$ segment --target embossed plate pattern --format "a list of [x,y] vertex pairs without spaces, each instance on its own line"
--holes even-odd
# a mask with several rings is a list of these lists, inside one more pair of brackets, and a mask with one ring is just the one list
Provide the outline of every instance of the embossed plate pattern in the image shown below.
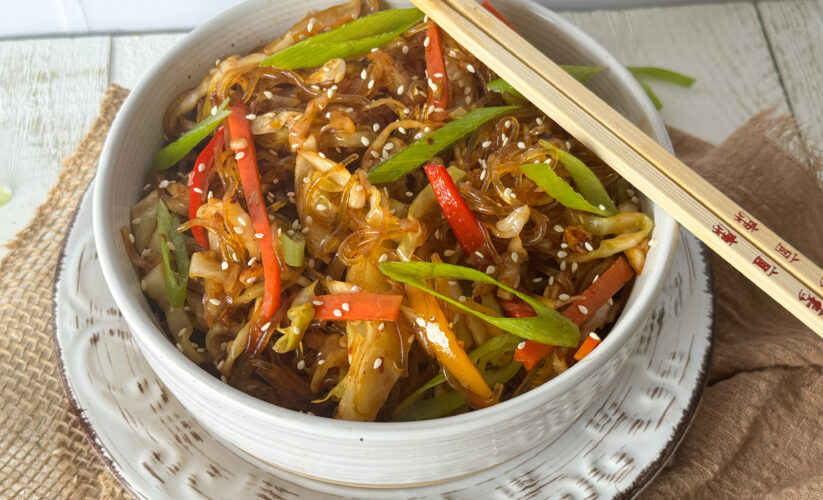
[[685,232],[681,236],[670,274],[645,326],[636,334],[642,336],[616,381],[614,389],[585,412],[564,435],[499,466],[452,481],[432,485],[399,489],[361,489],[323,483],[286,473],[254,459],[212,437],[162,385],[141,354],[106,287],[97,259],[92,232],[91,197],[86,193],[64,245],[54,289],[54,337],[58,363],[70,401],[96,451],[128,489],[138,497],[155,499],[218,498],[444,498],[605,498],[633,496],[658,472],[684,435],[701,395],[711,346],[713,311],[710,274],[703,247]]

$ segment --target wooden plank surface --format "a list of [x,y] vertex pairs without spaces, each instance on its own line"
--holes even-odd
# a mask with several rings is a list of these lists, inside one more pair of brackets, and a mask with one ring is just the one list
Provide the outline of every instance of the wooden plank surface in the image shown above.
[[142,77],[167,50],[184,37],[185,33],[177,33],[173,34],[131,35],[116,36],[112,37],[110,79],[114,83],[130,89],[134,88]]
[[[99,102],[107,85],[109,58],[109,37],[81,37],[0,41],[0,120],[6,125],[0,128],[0,141],[4,146],[4,153],[0,158],[0,183],[12,190],[13,196],[9,204],[2,208],[3,221],[0,225],[0,243],[5,243],[18,231],[25,227],[56,181],[62,158],[70,155],[97,114]],[[5,247],[0,247],[0,258],[6,253]]]
[[629,66],[659,66],[675,70],[698,79],[689,90],[663,83],[650,83],[665,106],[661,111],[665,122],[710,142],[720,142],[758,111],[777,105],[786,110],[786,104],[776,69],[773,64],[755,7],[750,3],[731,3],[727,4],[646,8],[614,11],[566,12],[564,16],[595,38],[619,60]]
[[823,140],[823,0],[794,0],[765,2],[757,4],[765,30],[771,44],[773,53],[795,116],[800,123],[806,139],[818,144]]

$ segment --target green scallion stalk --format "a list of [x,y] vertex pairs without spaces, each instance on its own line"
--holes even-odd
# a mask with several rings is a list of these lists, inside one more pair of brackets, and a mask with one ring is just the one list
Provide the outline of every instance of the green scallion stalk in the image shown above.
[[674,84],[679,86],[689,88],[697,79],[673,71],[657,67],[640,67],[630,66],[626,68],[635,78],[642,77],[647,77]]
[[475,109],[457,119],[447,123],[438,129],[417,140],[394,156],[380,163],[368,172],[368,180],[374,184],[396,181],[422,165],[434,156],[470,134],[483,124],[520,108],[516,106],[501,106]]
[[416,8],[408,9],[392,9],[381,11],[353,21],[328,32],[317,34],[268,57],[261,62],[260,66],[273,66],[284,69],[292,69],[319,66],[334,58],[348,59],[364,53],[374,48],[382,46],[423,20],[424,14]]
[[[379,265],[379,269],[392,280],[413,286],[434,296],[505,331],[523,338],[546,344],[561,346],[576,346],[579,339],[579,328],[557,311],[529,295],[503,284],[484,273],[471,268],[443,263],[417,262],[386,262]],[[465,280],[491,284],[509,292],[523,300],[535,310],[537,316],[518,318],[493,317],[477,311],[456,300],[438,293],[426,285],[424,280],[441,277],[445,278]]]
[[[157,217],[157,225],[161,240],[160,247],[163,265],[166,293],[170,306],[176,308],[184,307],[187,289],[189,266],[190,262],[186,246],[185,236],[176,229],[180,222],[178,216],[167,209],[161,200],[158,204]],[[174,258],[177,270],[172,269],[170,250],[174,251]],[[170,242],[173,249],[168,247]]]
[[303,265],[305,254],[305,239],[301,233],[295,232],[294,236],[292,237],[283,232],[280,235],[280,240],[283,256],[286,264],[292,267],[300,267]]
[[154,169],[163,170],[172,166],[178,162],[183,158],[212,132],[218,127],[223,120],[232,113],[226,109],[230,100],[226,99],[216,108],[215,112],[199,122],[192,128],[183,135],[173,142],[167,145],[156,154],[154,162]]
[[12,195],[11,191],[7,188],[3,186],[0,186],[0,207],[1,207],[10,201],[12,197]]

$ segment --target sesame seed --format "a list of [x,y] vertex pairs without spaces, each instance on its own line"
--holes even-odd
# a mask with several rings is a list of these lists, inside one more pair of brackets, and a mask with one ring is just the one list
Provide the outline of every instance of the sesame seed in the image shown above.
[[428,47],[430,43],[430,37],[428,36],[426,36],[424,40],[423,45],[424,47]]
[[495,266],[491,265],[486,268],[486,274],[493,274],[496,270]]
[[405,128],[403,127],[398,127],[397,129],[401,134],[405,134],[406,132]]
[[605,211],[606,207],[602,204],[599,204],[598,207],[601,211]]
[[212,305],[217,306],[221,305],[221,301],[219,299],[213,298],[211,299],[209,299],[209,301]]
[[372,150],[371,152],[370,150],[370,155],[374,158],[378,158],[380,156],[378,152],[374,150]]
[[385,144],[383,149],[387,151],[389,151],[393,149],[394,148],[394,144],[390,142],[389,142]]
[[573,262],[571,268],[572,273],[576,272],[578,268],[578,264],[577,262]]
[[504,147],[507,143],[509,139],[508,140],[508,136],[503,135],[501,139],[502,144]]
[[268,99],[272,99],[273,97],[273,93],[267,90],[263,92],[264,96]]
[[361,144],[363,144],[363,146],[369,146],[370,142],[370,141],[367,137],[363,136],[361,136]]
[[176,347],[180,352],[184,352],[183,351],[182,345],[179,342],[177,344],[176,342]]
[[562,293],[558,295],[558,299],[563,300],[567,300],[571,297],[568,294]]
[[511,122],[510,120],[506,120],[504,123],[504,127],[505,129],[509,129],[511,126]]
[[210,114],[213,116],[217,114],[217,107],[215,106],[214,105],[211,109]]
[[565,242],[564,242],[562,243],[561,243],[560,247],[564,249],[569,247],[568,246]]
[[429,87],[432,91],[436,91],[437,89],[437,87],[433,80],[429,79],[428,78],[427,83]]
[[313,303],[312,304],[316,306],[321,306],[325,303],[323,301],[315,300],[311,302]]
[[368,81],[367,87],[369,90],[373,88],[375,83],[374,79],[372,79]]
[[466,68],[470,73],[475,73],[476,71],[473,65],[472,64],[468,64],[467,63]]
[[313,31],[315,20],[314,18],[311,18],[308,23],[306,28],[309,33]]
[[243,228],[239,226],[234,226],[233,228],[236,233],[238,234],[242,234],[243,232]]
[[568,253],[565,251],[561,250],[557,252],[557,257],[562,259],[568,256]]
[[130,242],[130,243],[134,244],[135,242],[135,238],[133,234],[131,233],[129,233],[128,238]]
[[462,295],[458,297],[458,301],[461,303],[463,303],[467,302],[467,297],[466,297]]
[[549,283],[548,281],[549,286],[553,285],[555,280],[554,276],[550,276],[549,279]]
[[493,141],[487,140],[480,145],[484,148],[487,148],[491,146]]
[[519,259],[519,255],[515,252],[512,252],[511,254],[511,258],[514,263],[517,263]]
[[377,327],[378,332],[379,331],[383,331],[385,327],[385,323],[384,322],[380,322]]
[[455,255],[455,251],[450,249],[448,249],[443,252],[445,257],[450,257],[454,255]]
[[248,284],[252,284],[256,282],[257,280],[257,278],[255,277],[251,277],[246,280],[247,285]]
[[223,375],[221,375],[221,381],[225,383],[227,383],[227,378]]
[[563,233],[564,232],[564,228],[558,224],[554,226],[554,230],[559,233]]
[[331,88],[326,91],[326,94],[328,98],[332,98],[332,97],[334,93],[334,89],[331,89]]
[[593,248],[591,244],[588,241],[584,243],[584,245],[585,249],[590,252],[593,251]]
[[164,189],[170,185],[168,184],[170,184],[168,180],[162,180],[158,185],[158,186],[160,189]]
[[614,302],[612,298],[609,298],[608,302],[607,300],[608,305],[612,306]]
[[425,327],[426,325],[426,321],[421,317],[416,317],[415,322],[416,320],[417,325],[421,327]]
[[566,270],[567,264],[565,260],[563,261],[561,261],[559,268],[562,271]]
[[333,311],[333,315],[336,317],[340,317],[342,316],[342,312],[338,309],[334,309]]
[[656,240],[652,238],[650,238],[647,244],[648,244],[649,248],[650,247],[654,246],[656,244]]
[[503,196],[505,198],[513,198],[513,192],[511,188],[507,187],[504,191]]
[[583,314],[588,314],[588,310],[585,306],[581,305],[578,305],[577,307],[579,311]]
[[270,321],[266,323],[261,327],[261,330],[265,331],[269,329],[271,325],[271,323]]
[[378,262],[382,263],[387,261],[388,257],[388,254],[384,253],[378,258]]
[[250,113],[246,115],[246,118],[249,120],[254,120],[257,118],[256,114],[252,113]]
[[258,239],[262,239],[264,236],[264,234],[262,233],[256,233],[255,232],[254,237]]
[[406,45],[404,45],[401,49],[401,51],[403,54],[407,54],[409,50],[409,47]]
[[434,234],[436,240],[441,238],[441,233],[439,229],[437,229]]
[[526,148],[526,144],[522,141],[520,141],[517,143],[517,147],[520,149],[524,149]]
[[350,311],[350,305],[347,303],[343,303],[341,306],[342,310],[347,311],[347,312]]
[[299,360],[296,366],[298,370],[304,370],[306,366],[305,361],[301,359],[302,360]]
[[537,117],[536,119],[536,123],[539,125],[542,125],[543,123],[543,119],[541,117]]
[[398,96],[402,95],[404,92],[404,85],[399,85],[396,91],[396,92]]
[[187,332],[188,329],[186,328],[182,328],[177,334],[178,337],[180,337],[184,336]]
[[544,279],[541,277],[537,277],[532,280],[533,283],[538,283],[542,281]]
[[411,191],[408,191],[405,193],[407,197],[413,197],[414,195],[415,194]]
[[235,158],[236,160],[240,160],[244,158],[245,156],[245,152],[241,151],[237,153],[236,152]]
[[383,358],[381,357],[379,357],[375,359],[374,364],[373,366],[375,370],[380,368],[381,367],[383,362]]
[[521,350],[525,348],[527,342],[523,341],[518,344],[517,349]]
[[325,360],[324,359],[321,359],[317,360],[317,366],[320,366],[324,364],[325,362]]
[[325,204],[319,203],[316,205],[316,209],[321,212],[327,210],[328,207]]
[[479,178],[482,182],[485,179],[486,175],[486,170],[482,170],[480,174]]
[[599,278],[599,275],[595,275],[592,281],[592,283],[596,282]]
[[203,190],[201,188],[195,187],[191,190],[198,194],[203,194]]
[[225,261],[222,261],[221,264],[221,269],[225,271],[226,270],[229,268],[229,264]]
[[589,335],[591,338],[597,341],[601,341],[601,338],[594,332],[590,332]]
[[364,80],[366,80],[368,75],[367,74],[367,70],[365,69],[363,69],[360,74],[360,78]]

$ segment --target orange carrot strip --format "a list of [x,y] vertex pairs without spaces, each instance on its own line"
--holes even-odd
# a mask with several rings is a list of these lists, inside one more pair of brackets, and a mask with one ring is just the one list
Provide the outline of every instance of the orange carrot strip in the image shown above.
[[592,331],[586,338],[581,346],[573,356],[574,360],[580,361],[587,355],[596,347],[602,342],[599,336]]
[[314,319],[318,320],[333,321],[357,320],[390,321],[396,321],[403,297],[399,295],[393,295],[373,293],[347,293],[317,296],[313,302],[315,312]]

